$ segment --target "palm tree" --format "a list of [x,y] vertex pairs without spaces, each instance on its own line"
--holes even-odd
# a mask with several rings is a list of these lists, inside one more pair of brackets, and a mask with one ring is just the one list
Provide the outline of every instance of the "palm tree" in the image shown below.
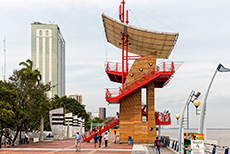
[[20,62],[19,65],[22,66],[20,65],[26,66],[20,70],[24,73],[24,74],[28,76],[32,79],[37,81],[38,83],[39,84],[42,78],[40,71],[38,69],[32,70],[33,62],[29,59],[27,59],[26,62]]

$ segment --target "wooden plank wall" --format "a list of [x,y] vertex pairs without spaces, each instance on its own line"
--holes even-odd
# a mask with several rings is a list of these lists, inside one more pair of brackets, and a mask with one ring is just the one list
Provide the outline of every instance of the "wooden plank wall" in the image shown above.
[[[128,96],[120,102],[120,142],[124,143],[128,142],[128,138],[130,135],[133,139],[135,144],[136,143],[154,143],[156,136],[155,114],[154,97],[154,84],[153,82],[146,86],[147,90],[147,99],[148,121],[142,122],[142,118],[141,107],[142,107],[141,100],[141,90],[139,90],[132,94]],[[126,83],[131,81],[135,79],[134,78],[147,70],[152,69],[156,64],[156,53],[153,53],[153,54],[145,56],[136,60],[133,65],[126,79]],[[150,127],[153,127],[153,131],[150,131]],[[135,75],[132,77],[130,76],[131,73]],[[153,65],[151,66],[148,64],[152,63]],[[140,68],[144,69],[142,70],[144,71],[140,71]]]

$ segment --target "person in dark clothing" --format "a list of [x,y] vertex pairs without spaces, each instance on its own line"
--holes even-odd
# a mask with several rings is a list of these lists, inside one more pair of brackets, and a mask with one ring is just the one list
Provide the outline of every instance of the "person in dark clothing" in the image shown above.
[[100,133],[98,137],[99,145],[99,149],[101,147],[102,135]]
[[160,153],[160,141],[157,136],[155,142],[154,140],[156,150],[156,154],[159,154],[157,153],[161,154]]
[[114,130],[114,134],[116,135],[116,130]]
[[25,133],[25,143],[27,143],[28,145],[29,141],[29,137],[26,131]]
[[96,133],[93,139],[94,139],[94,148],[96,148],[97,144],[98,137]]

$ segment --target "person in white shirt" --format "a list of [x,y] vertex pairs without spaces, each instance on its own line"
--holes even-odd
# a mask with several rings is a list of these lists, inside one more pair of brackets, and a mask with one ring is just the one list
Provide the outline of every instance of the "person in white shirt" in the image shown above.
[[109,146],[108,145],[108,135],[106,131],[104,136],[105,142],[105,147]]
[[27,132],[25,132],[25,143],[29,144],[27,143],[29,143],[29,138]]

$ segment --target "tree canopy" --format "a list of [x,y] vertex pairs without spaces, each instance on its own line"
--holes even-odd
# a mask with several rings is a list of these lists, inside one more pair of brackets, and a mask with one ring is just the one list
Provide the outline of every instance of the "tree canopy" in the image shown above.
[[60,97],[56,95],[55,95],[53,99],[52,100],[52,108],[54,109],[62,107],[67,111],[65,111],[66,113],[71,112],[74,114],[72,115],[77,115],[78,117],[82,117],[82,119],[84,119],[88,120],[89,116],[86,111],[85,108],[85,106],[80,104],[76,99],[65,97],[67,96]]
[[14,139],[13,140],[13,144],[16,139],[18,134],[20,130],[31,131],[35,131],[40,129],[40,122],[41,118],[44,118],[46,131],[49,128],[49,110],[58,108],[63,106],[66,110],[66,112],[71,112],[75,115],[77,115],[83,119],[87,122],[89,115],[86,113],[85,106],[80,104],[77,100],[70,98],[65,96],[61,97],[56,96],[50,100],[47,96],[47,92],[51,90],[51,83],[45,84],[41,82],[42,77],[38,69],[32,69],[33,63],[29,58],[26,62],[20,62],[19,66],[24,66],[19,70],[14,70],[13,74],[10,76],[8,81],[0,81],[0,142],[1,144],[1,139],[4,132],[4,128],[9,128],[17,131]]
[[41,76],[40,72],[36,69],[32,71],[32,61],[28,59],[26,62],[22,62],[19,64],[25,67],[19,70],[15,70],[11,76],[10,76],[8,81],[0,82],[0,107],[1,137],[3,133],[3,128],[9,128],[13,130],[18,130],[13,141],[14,142],[17,136],[19,131],[23,129],[26,130],[38,130],[40,126],[40,120],[42,116],[48,118],[48,113],[51,106],[50,102],[47,97],[46,94],[51,88],[50,84],[45,84],[41,83]]
[[7,83],[0,81],[0,127],[1,129],[9,127],[15,123],[15,111],[14,106],[16,105],[14,99],[16,96],[16,95],[15,91],[8,88]]

